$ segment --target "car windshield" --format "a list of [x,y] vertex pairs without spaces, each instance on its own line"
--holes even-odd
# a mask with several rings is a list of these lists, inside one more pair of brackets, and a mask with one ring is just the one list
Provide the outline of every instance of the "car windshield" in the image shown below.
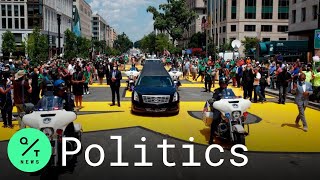
[[38,103],[35,107],[35,111],[47,111],[62,110],[63,108],[63,99],[59,97],[55,96],[44,96]]
[[171,77],[167,76],[146,76],[144,77],[143,77],[139,80],[137,85],[139,86],[148,87],[168,87],[173,86],[172,82]]
[[238,98],[235,94],[232,89],[226,89],[222,91],[222,99],[231,99]]

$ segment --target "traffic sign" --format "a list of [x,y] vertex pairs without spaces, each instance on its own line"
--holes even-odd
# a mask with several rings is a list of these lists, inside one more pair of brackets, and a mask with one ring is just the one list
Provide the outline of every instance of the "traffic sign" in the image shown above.
[[314,49],[320,49],[320,29],[316,30],[315,30],[314,45]]

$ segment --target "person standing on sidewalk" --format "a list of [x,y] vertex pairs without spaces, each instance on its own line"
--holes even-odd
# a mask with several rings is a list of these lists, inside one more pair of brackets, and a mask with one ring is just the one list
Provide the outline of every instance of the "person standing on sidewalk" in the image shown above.
[[286,96],[288,91],[287,90],[292,79],[291,74],[288,72],[287,67],[285,67],[282,72],[278,75],[279,87],[279,102],[277,103],[281,104],[285,104],[286,100]]
[[251,102],[252,100],[253,85],[255,76],[253,71],[252,66],[251,64],[248,64],[245,71],[243,73],[242,83],[244,92],[244,99],[245,99],[249,98]]
[[259,95],[259,101],[262,102],[266,101],[264,97],[262,96],[261,91],[260,81],[261,79],[261,75],[259,71],[259,69],[257,66],[254,70],[255,74],[254,83],[253,81],[254,91],[254,103],[257,103],[258,99],[257,99]]
[[120,108],[120,95],[119,93],[121,84],[122,76],[121,72],[118,69],[118,67],[115,63],[113,69],[109,74],[110,88],[111,88],[112,94],[112,102],[111,106],[115,106],[115,95],[117,95],[118,108],[119,106]]
[[305,82],[306,78],[306,76],[305,74],[301,74],[299,77],[298,82],[294,84],[294,86],[292,92],[295,96],[295,102],[297,105],[299,112],[295,122],[297,127],[300,127],[299,123],[300,121],[301,120],[303,124],[303,129],[306,133],[308,130],[308,126],[305,115],[305,111],[307,106],[308,106],[310,94],[311,96],[313,93],[313,91],[311,83]]

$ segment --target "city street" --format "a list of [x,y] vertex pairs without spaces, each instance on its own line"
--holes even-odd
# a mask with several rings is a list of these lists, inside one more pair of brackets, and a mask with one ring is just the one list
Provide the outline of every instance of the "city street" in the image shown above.
[[[111,92],[107,85],[93,84],[90,88],[90,95],[84,95],[84,107],[78,114],[77,122],[82,124],[84,132],[82,143],[83,149],[92,144],[99,144],[104,148],[106,156],[105,161],[100,167],[93,168],[86,163],[84,157],[84,152],[79,156],[72,172],[49,173],[52,179],[56,175],[61,179],[86,179],[94,177],[102,177],[116,179],[129,178],[133,176],[145,179],[153,177],[160,177],[164,179],[198,179],[208,177],[224,177],[231,179],[238,177],[244,178],[257,177],[261,179],[279,179],[283,178],[298,179],[310,177],[314,177],[316,172],[314,164],[320,163],[320,133],[318,129],[320,125],[319,117],[320,111],[309,108],[305,111],[309,125],[309,133],[294,126],[294,121],[297,114],[297,106],[291,102],[284,105],[277,104],[277,99],[271,96],[267,96],[268,102],[261,104],[253,104],[249,111],[250,134],[246,139],[247,147],[250,152],[246,153],[249,159],[248,165],[242,168],[234,168],[228,160],[233,157],[227,149],[223,155],[216,152],[213,156],[217,162],[219,156],[225,159],[224,165],[218,168],[209,167],[204,157],[204,153],[207,146],[210,130],[202,121],[202,111],[205,101],[211,97],[211,93],[203,93],[203,84],[184,80],[180,89],[181,103],[180,114],[176,116],[162,117],[132,115],[130,111],[131,103],[131,93],[125,91],[125,75],[121,89],[122,99],[121,107],[110,107],[111,99]],[[15,169],[10,163],[6,155],[7,141],[17,130],[17,122],[14,122],[16,129],[0,129],[0,169],[6,169],[6,173],[0,173],[0,179],[38,179],[37,175],[24,174]],[[191,136],[195,138],[195,160],[202,163],[202,168],[186,168],[181,166],[182,162],[188,161],[188,151],[181,148]],[[110,140],[110,136],[123,135],[123,160],[129,162],[129,168],[110,168],[110,162],[116,161],[117,146],[115,140]],[[143,144],[140,137],[146,137],[147,155],[147,160],[154,163],[154,167],[147,169],[134,167],[133,162],[139,162],[141,151],[133,148],[135,144]],[[162,163],[162,150],[155,147],[162,142],[165,139],[176,145],[176,149],[169,151],[168,159],[177,163],[176,168],[166,168]],[[93,162],[98,161],[98,152],[93,150],[90,156]],[[242,95],[241,89],[234,89],[237,95]],[[230,170],[234,173],[225,173]],[[264,171],[267,166],[269,171]]]

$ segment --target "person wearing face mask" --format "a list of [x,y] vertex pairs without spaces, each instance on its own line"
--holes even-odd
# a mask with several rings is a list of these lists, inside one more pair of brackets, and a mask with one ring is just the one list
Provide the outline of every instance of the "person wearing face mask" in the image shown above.
[[120,96],[119,92],[121,84],[122,77],[121,73],[118,69],[118,66],[115,64],[114,63],[113,70],[110,71],[109,76],[110,87],[112,92],[112,102],[111,106],[115,106],[115,95],[117,95],[118,108],[119,106],[120,108]]
[[306,107],[307,107],[309,102],[309,98],[313,93],[313,91],[311,83],[307,82],[305,82],[306,78],[306,76],[305,74],[301,74],[298,79],[298,82],[294,84],[294,86],[292,92],[295,96],[295,102],[297,105],[299,112],[295,122],[296,126],[296,127],[300,127],[299,123],[300,121],[301,120],[303,124],[303,129],[306,133],[308,130],[308,125],[306,120],[305,113]]

